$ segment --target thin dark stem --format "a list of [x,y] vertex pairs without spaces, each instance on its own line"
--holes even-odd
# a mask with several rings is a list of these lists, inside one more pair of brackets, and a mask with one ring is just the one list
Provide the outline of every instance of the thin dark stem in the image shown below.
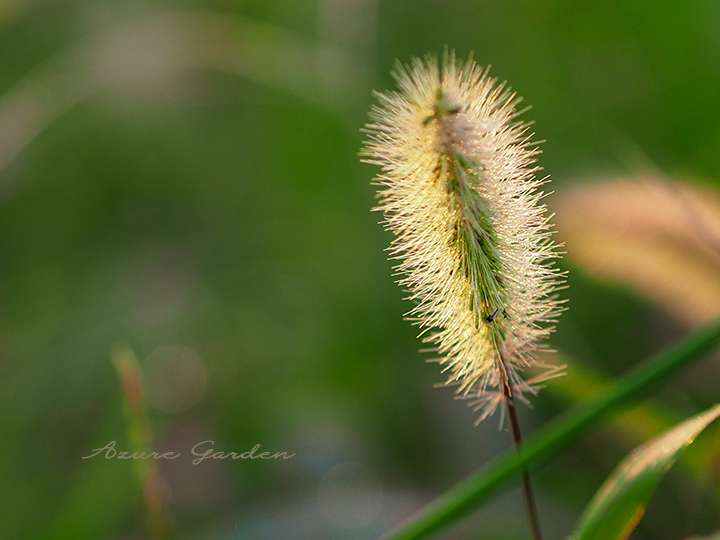
[[[542,540],[542,536],[537,508],[529,474],[527,468],[523,466],[522,475],[524,502],[528,516],[529,526],[534,540]],[[504,394],[511,426],[515,447],[518,452],[522,445],[522,435],[516,409],[509,384],[506,382],[503,386],[504,390]]]

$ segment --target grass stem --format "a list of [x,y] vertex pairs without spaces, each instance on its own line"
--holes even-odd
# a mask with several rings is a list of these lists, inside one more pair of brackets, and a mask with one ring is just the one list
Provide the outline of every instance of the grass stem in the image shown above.
[[[524,502],[528,518],[529,525],[533,540],[542,540],[542,536],[537,508],[529,474],[527,467],[522,467],[522,478]],[[513,437],[514,444],[517,451],[520,452],[523,440],[516,407],[514,401],[509,384],[504,384],[504,394]]]

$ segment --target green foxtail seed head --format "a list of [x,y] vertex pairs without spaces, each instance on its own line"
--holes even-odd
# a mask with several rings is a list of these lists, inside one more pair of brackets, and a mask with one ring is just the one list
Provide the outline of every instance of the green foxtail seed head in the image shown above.
[[[397,263],[400,283],[416,306],[407,314],[422,330],[423,342],[432,344],[450,384],[480,413],[478,422],[495,412],[507,386],[513,397],[524,401],[527,393],[535,394],[541,383],[559,374],[562,368],[540,363],[537,358],[563,307],[556,295],[564,276],[553,264],[559,255],[541,187],[548,179],[537,177],[536,156],[540,153],[527,124],[517,120],[519,97],[471,59],[460,64],[453,53],[446,53],[441,63],[431,57],[394,69],[399,91],[376,94],[379,103],[371,109],[371,122],[366,127],[367,139],[361,155],[364,161],[381,167],[375,181],[380,186],[378,210],[384,213],[383,225],[395,235],[388,252]],[[539,373],[528,379],[522,374],[531,369]]]

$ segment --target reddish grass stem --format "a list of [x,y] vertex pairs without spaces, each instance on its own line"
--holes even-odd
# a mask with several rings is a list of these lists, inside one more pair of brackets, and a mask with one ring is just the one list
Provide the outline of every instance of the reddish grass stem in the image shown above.
[[[539,522],[539,518],[533,490],[529,474],[527,468],[523,466],[522,473],[523,491],[525,507],[527,512],[529,525],[533,540],[542,540],[542,535]],[[522,434],[515,405],[509,385],[507,382],[503,386],[505,399],[514,442],[517,451],[519,451],[522,445]]]

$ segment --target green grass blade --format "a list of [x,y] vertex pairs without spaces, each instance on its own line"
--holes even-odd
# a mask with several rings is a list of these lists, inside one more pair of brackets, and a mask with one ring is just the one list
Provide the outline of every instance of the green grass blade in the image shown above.
[[424,538],[452,524],[461,518],[499,489],[524,467],[546,459],[578,438],[609,414],[644,396],[656,386],[667,380],[681,368],[688,365],[713,349],[720,340],[720,319],[692,334],[671,348],[652,358],[597,396],[550,423],[535,435],[528,438],[519,452],[509,452],[502,455],[487,467],[470,476],[439,497],[406,524],[387,536],[386,540],[407,540]]
[[[630,448],[637,446],[683,421],[683,417],[661,403],[648,399],[628,409],[621,411],[603,425],[603,430],[609,432],[604,436],[619,439]],[[557,363],[572,366],[572,370],[565,375],[554,380],[545,391],[556,400],[572,405],[582,402],[590,395],[599,393],[611,384],[611,380],[605,375],[585,365],[580,365],[571,358],[560,354]],[[683,468],[683,472],[693,477],[695,481],[703,484],[710,480],[720,480],[720,470],[713,474],[710,466],[720,448],[720,441],[704,437],[693,444],[694,449],[692,453],[683,453],[675,466]],[[720,503],[720,493],[718,493],[718,503]]]
[[644,513],[647,502],[667,470],[671,467],[679,453],[693,442],[696,437],[711,423],[720,416],[720,405],[716,405],[707,411],[691,418],[636,449],[614,470],[587,506],[572,537],[575,540],[625,540],[636,527]]

